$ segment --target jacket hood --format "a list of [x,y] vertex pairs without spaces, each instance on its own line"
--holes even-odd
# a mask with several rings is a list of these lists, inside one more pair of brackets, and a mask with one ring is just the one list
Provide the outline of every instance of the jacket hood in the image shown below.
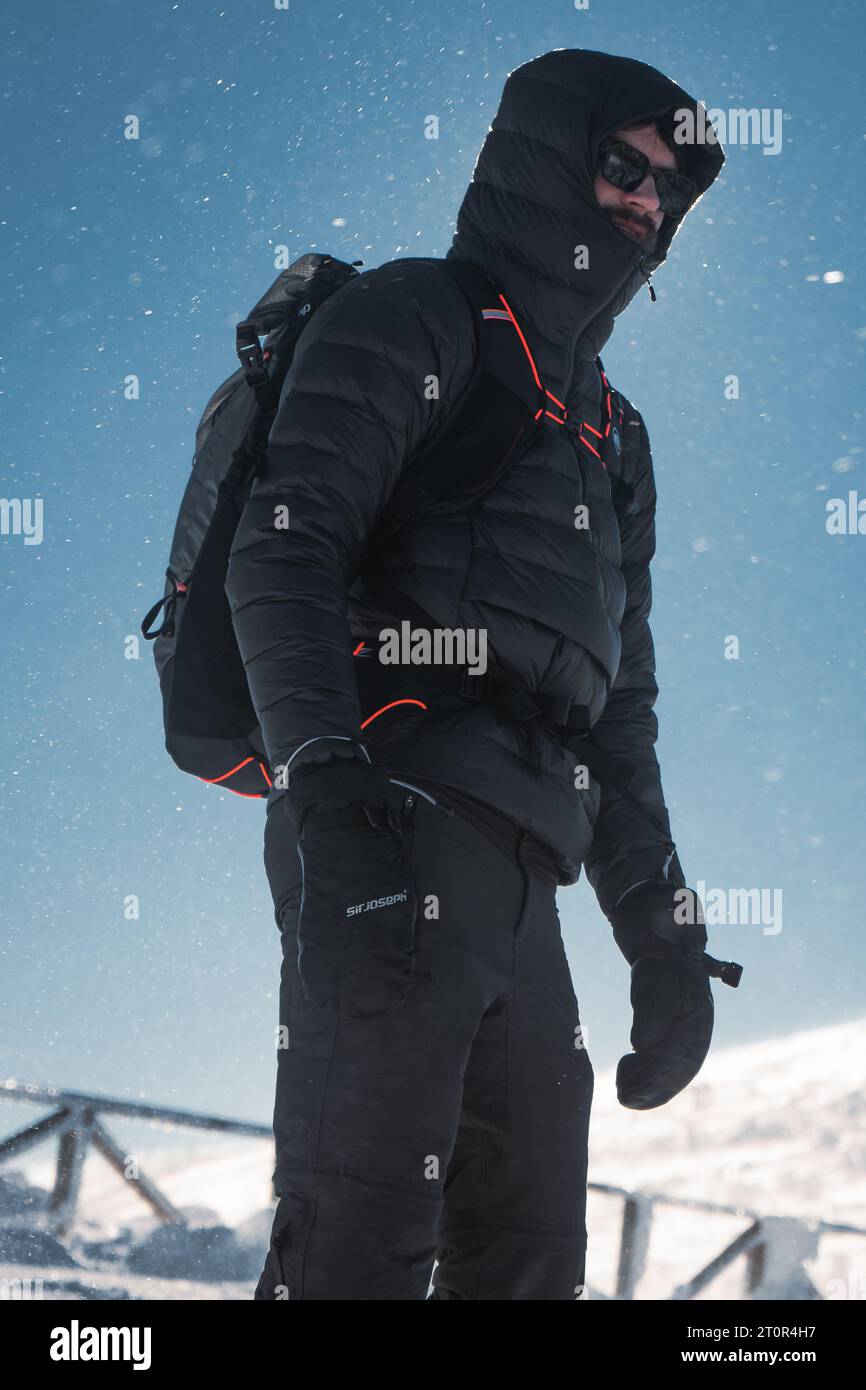
[[[594,360],[609,337],[616,317],[664,260],[681,221],[664,217],[655,248],[648,254],[612,225],[595,198],[594,185],[600,141],[616,129],[690,108],[699,131],[710,131],[709,139],[681,145],[680,169],[694,181],[697,191],[689,211],[717,177],[725,158],[720,145],[712,140],[712,126],[694,98],[656,69],[640,61],[588,50],[558,49],[523,64],[508,76],[496,116],[478,156],[471,182],[459,209],[455,236],[448,254],[475,261],[501,288],[527,336],[546,385],[556,382],[565,395],[578,363]],[[575,268],[575,247],[588,247],[588,268]]]

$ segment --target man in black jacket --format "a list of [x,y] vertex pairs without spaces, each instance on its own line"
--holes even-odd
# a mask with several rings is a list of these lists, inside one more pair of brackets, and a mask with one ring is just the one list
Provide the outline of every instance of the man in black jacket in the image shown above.
[[[664,1103],[696,1074],[711,1043],[712,1005],[702,919],[674,851],[655,752],[657,691],[649,616],[656,493],[644,420],[608,383],[598,358],[619,314],[665,258],[683,216],[715,179],[724,158],[693,98],[650,66],[600,53],[557,49],[512,72],[461,207],[449,257],[475,263],[497,288],[550,404],[539,437],[475,507],[417,513],[368,565],[363,551],[408,462],[438,431],[472,374],[475,334],[461,290],[436,267],[394,262],[356,278],[324,303],[302,337],[283,392],[265,459],[233,544],[226,589],[270,763],[279,773],[268,802],[265,860],[283,945],[274,1186],[280,1200],[257,1299],[424,1299],[435,1259],[434,1298],[572,1300],[584,1286],[587,1137],[593,1078],[559,929],[555,888],[576,881],[582,864],[632,971],[633,1048],[617,1074],[620,1100],[639,1109]],[[483,632],[498,681],[449,683],[429,668],[384,667],[375,644],[405,619],[445,634]],[[673,134],[684,111],[692,120],[693,140],[679,146]],[[288,508],[289,529],[275,528],[275,508]]]

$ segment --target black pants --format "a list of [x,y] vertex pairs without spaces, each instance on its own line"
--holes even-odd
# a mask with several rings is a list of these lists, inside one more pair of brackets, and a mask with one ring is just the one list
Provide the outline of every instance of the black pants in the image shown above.
[[305,1001],[297,970],[297,925],[300,895],[299,860],[286,806],[278,799],[269,805],[264,857],[282,936],[283,957],[275,1118],[277,1207],[269,1251],[255,1299],[424,1300],[435,1260],[435,1298],[574,1300],[584,1284],[587,1144],[594,1071],[581,1040],[578,1007],[562,942],[552,876],[524,833],[486,807],[471,816],[407,792],[402,817],[419,899],[415,982],[405,1003],[395,1012],[372,1019],[340,1018]]

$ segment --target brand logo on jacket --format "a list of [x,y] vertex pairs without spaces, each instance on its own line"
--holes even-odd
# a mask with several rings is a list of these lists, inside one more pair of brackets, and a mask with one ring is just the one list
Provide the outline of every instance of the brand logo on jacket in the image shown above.
[[622,449],[622,445],[620,433],[615,425],[612,429],[612,442],[617,456],[621,455]]
[[374,911],[378,909],[407,901],[407,889],[399,893],[384,896],[377,899],[347,907],[346,912],[347,917],[355,916],[368,911]]

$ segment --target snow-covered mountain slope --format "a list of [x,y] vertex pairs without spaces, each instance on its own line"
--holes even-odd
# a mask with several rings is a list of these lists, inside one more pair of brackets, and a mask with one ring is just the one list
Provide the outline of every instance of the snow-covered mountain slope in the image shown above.
[[[822,1029],[802,1032],[712,1053],[694,1084],[668,1105],[646,1113],[631,1112],[618,1105],[612,1072],[596,1076],[590,1148],[590,1181],[742,1208],[762,1215],[779,1214],[866,1227],[866,1020],[860,1019]],[[698,1271],[749,1223],[745,1220],[661,1206],[655,1208],[647,1274],[638,1288],[638,1297],[659,1297]],[[866,1238],[822,1236],[818,1259],[806,1265],[823,1297],[866,1297]],[[614,1285],[620,1203],[591,1195],[588,1220],[592,1277],[608,1290]],[[707,1296],[741,1297],[743,1261],[707,1290]]]
[[713,1053],[692,1085],[665,1107],[646,1113],[629,1112],[617,1104],[612,1074],[600,1074],[596,1079],[590,1152],[590,1180],[751,1208],[762,1213],[777,1212],[866,1226],[866,1018],[818,1030],[806,1031]]

